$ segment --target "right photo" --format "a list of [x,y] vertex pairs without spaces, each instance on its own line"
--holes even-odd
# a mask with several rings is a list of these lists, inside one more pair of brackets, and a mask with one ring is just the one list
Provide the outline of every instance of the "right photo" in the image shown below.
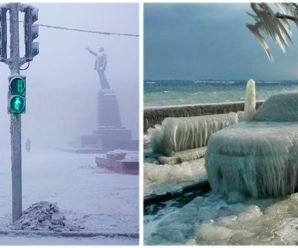
[[298,31],[298,4],[292,3],[144,3],[144,176],[144,245],[298,245],[298,240]]

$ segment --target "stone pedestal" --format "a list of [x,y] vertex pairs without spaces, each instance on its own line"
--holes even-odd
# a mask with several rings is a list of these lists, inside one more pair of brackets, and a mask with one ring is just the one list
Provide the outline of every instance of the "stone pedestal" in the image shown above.
[[106,90],[102,90],[98,92],[98,115],[97,119],[98,121],[98,127],[101,128],[110,127],[121,128],[122,126],[118,103],[117,98],[114,92],[110,89]]
[[131,131],[123,127],[122,126],[121,119],[117,97],[114,92],[110,89],[105,89],[98,92],[98,111],[97,126],[95,130],[90,134],[77,136],[71,144],[72,148],[93,152],[95,151],[100,152],[108,151],[116,149],[121,149],[134,150],[138,148],[137,142],[132,140]]

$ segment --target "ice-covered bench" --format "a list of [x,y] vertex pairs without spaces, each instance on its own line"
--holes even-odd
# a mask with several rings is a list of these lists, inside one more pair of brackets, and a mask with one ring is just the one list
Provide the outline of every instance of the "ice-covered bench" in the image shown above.
[[256,197],[260,197],[283,196],[298,191],[298,92],[293,93],[284,93],[272,96],[267,100],[263,104],[257,111],[253,120],[239,123],[223,129],[211,135],[205,157],[206,161],[206,168],[209,182],[213,191],[228,194],[232,192],[239,192],[247,196]]
[[151,134],[151,138],[152,150],[156,153],[163,154],[161,155],[171,156],[177,152],[185,150],[190,149],[206,146],[208,141],[211,134],[219,130],[238,122],[238,114],[231,112],[232,113],[224,114],[213,115],[190,117],[181,117],[175,118],[173,117],[164,119],[160,128],[154,130]]

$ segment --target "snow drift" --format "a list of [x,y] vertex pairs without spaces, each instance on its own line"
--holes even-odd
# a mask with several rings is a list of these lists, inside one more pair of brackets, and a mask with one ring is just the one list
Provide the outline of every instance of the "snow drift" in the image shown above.
[[58,232],[67,231],[80,231],[81,227],[79,226],[73,225],[68,222],[67,221],[63,213],[59,209],[56,203],[52,203],[43,201],[31,205],[28,209],[24,211],[21,217],[13,224],[12,229],[17,230],[45,231],[54,231]]

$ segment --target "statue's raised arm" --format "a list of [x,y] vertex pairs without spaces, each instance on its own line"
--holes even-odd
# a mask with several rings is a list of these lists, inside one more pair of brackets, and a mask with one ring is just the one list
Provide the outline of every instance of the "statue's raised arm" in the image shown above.
[[105,71],[107,64],[107,57],[104,51],[104,49],[102,46],[99,50],[98,53],[94,52],[94,51],[87,47],[88,48],[84,48],[88,51],[93,55],[97,57],[96,58],[94,68],[97,71],[102,89],[110,89],[110,86],[105,76]]
[[97,56],[99,55],[88,47],[84,48],[92,54],[92,55]]

